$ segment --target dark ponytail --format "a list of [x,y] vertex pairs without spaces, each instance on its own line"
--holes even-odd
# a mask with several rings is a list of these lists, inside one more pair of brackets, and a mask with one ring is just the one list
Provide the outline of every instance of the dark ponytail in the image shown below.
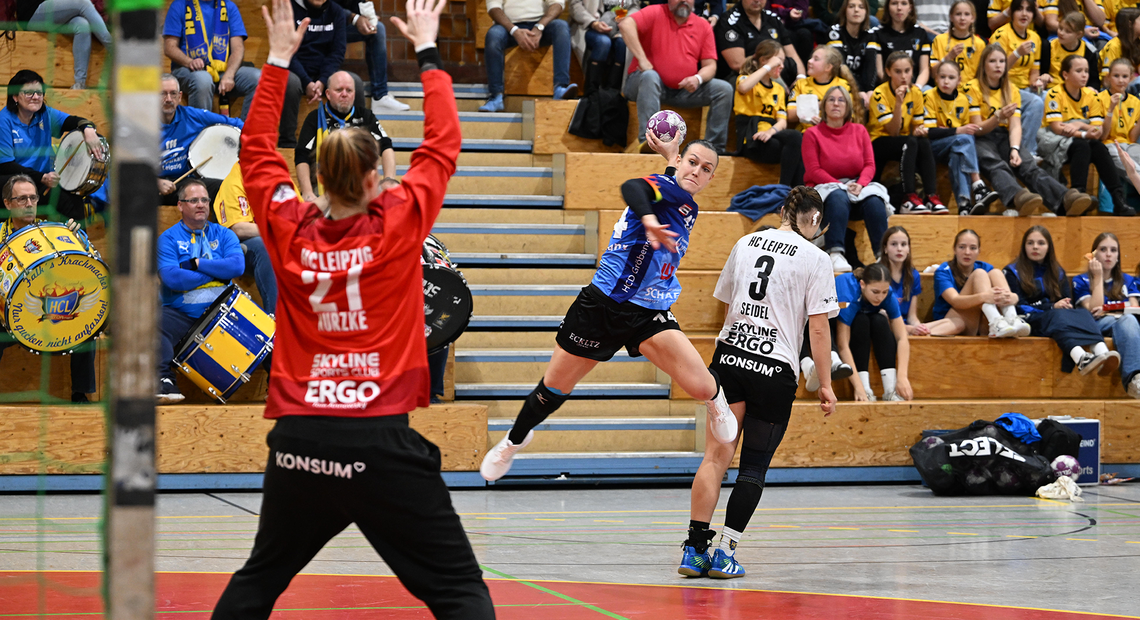
[[798,218],[802,215],[810,216],[813,212],[817,213],[822,221],[823,202],[819,194],[815,189],[801,185],[791,189],[782,208],[781,215],[782,220],[790,225],[793,231],[807,238],[798,228]]

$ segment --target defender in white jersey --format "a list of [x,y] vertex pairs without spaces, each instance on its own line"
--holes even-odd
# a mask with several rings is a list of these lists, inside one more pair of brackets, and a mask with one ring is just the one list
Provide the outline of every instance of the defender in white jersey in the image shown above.
[[[728,305],[725,322],[719,336],[711,367],[720,377],[724,393],[743,433],[729,444],[709,443],[692,487],[691,520],[679,574],[723,578],[743,577],[745,572],[734,557],[737,542],[759,502],[769,464],[786,430],[798,385],[799,359],[806,323],[814,362],[827,369],[831,361],[831,338],[828,320],[839,312],[830,257],[809,240],[817,234],[822,217],[823,203],[816,190],[801,186],[792,189],[781,212],[782,226],[745,236],[736,243],[721,274],[714,295]],[[707,529],[719,496],[721,482],[742,436],[743,442],[736,485],[729,499],[720,546],[710,558],[708,550],[715,533]],[[836,401],[828,374],[820,375],[818,395],[825,416],[833,412]]]

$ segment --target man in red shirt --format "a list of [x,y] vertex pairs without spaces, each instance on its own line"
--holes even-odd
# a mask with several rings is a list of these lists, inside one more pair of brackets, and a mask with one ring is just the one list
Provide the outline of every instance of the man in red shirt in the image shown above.
[[359,127],[332,131],[321,145],[319,177],[329,199],[327,212],[297,197],[285,162],[276,151],[277,129],[289,76],[288,65],[308,26],[306,18],[295,29],[289,0],[274,0],[272,20],[264,7],[270,51],[242,138],[240,162],[248,198],[279,282],[274,364],[265,415],[278,421],[268,437],[270,451],[264,479],[259,528],[249,560],[231,579],[213,613],[214,620],[268,618],[277,598],[293,578],[330,539],[354,522],[411,594],[424,601],[436,618],[485,620],[496,616],[482,574],[441,476],[439,449],[408,427],[408,411],[429,404],[429,377],[423,328],[421,247],[439,212],[462,143],[451,78],[443,71],[435,40],[445,0],[407,0],[407,23],[393,16],[392,21],[415,48],[424,92],[424,139],[400,185],[381,191],[377,140]]
[[660,110],[662,103],[683,108],[709,106],[704,137],[723,154],[726,143],[728,122],[733,108],[734,89],[729,83],[714,78],[717,67],[717,55],[712,25],[692,12],[693,0],[668,0],[668,4],[652,5],[632,14],[620,22],[619,27],[628,49],[634,57],[623,93],[629,100],[636,100],[639,126],[638,139],[644,153],[645,140],[644,133],[650,117]]

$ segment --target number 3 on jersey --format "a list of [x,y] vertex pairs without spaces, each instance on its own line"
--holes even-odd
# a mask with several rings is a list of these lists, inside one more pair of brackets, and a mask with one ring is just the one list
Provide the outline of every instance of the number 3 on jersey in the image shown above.
[[758,271],[757,276],[757,280],[752,283],[749,288],[749,294],[750,298],[756,301],[761,301],[765,299],[767,291],[768,283],[774,267],[774,257],[765,255],[758,258],[755,266]]

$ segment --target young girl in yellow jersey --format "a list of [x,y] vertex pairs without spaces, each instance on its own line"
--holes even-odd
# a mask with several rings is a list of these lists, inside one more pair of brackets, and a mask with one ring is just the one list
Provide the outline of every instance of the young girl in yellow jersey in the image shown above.
[[985,40],[975,34],[974,27],[976,17],[975,8],[971,0],[956,0],[951,6],[949,15],[951,26],[948,31],[935,37],[932,46],[930,65],[932,75],[937,76],[938,67],[945,62],[955,62],[961,75],[972,76],[976,73],[978,57],[986,45]]
[[925,121],[933,154],[936,161],[947,162],[950,172],[951,184],[956,198],[959,215],[987,213],[991,204],[999,198],[998,194],[988,189],[980,177],[975,146],[974,135],[981,127],[970,122],[970,107],[966,95],[959,89],[960,77],[958,66],[953,62],[943,62],[935,72],[936,87],[925,94]]
[[[1126,91],[1132,79],[1133,65],[1128,59],[1118,58],[1110,65],[1108,75],[1105,81],[1107,88],[1099,93],[1098,97],[1105,112],[1104,126],[1107,130],[1102,137],[1116,166],[1119,174],[1125,174],[1126,170],[1119,153],[1112,143],[1119,144],[1126,153],[1135,161],[1140,160],[1140,146],[1136,143],[1140,136],[1140,99]],[[1128,215],[1134,210],[1126,205],[1123,214]]]
[[1044,46],[1041,60],[1042,68],[1050,75],[1051,83],[1056,84],[1060,81],[1060,70],[1062,62],[1068,55],[1075,55],[1086,58],[1090,68],[1089,85],[1095,89],[1099,88],[1100,82],[1099,60],[1096,50],[1083,40],[1083,33],[1086,22],[1084,15],[1076,10],[1064,16],[1058,27],[1057,36]]
[[754,161],[769,164],[779,163],[781,167],[780,183],[792,187],[803,184],[803,166],[801,154],[802,133],[787,129],[786,92],[779,82],[773,81],[773,76],[778,76],[784,64],[785,54],[778,40],[769,39],[759,43],[752,57],[746,60],[737,79],[734,109],[738,153]]
[[821,121],[818,115],[812,118],[801,118],[798,113],[797,98],[802,95],[815,95],[822,111],[824,95],[832,86],[841,85],[851,94],[853,102],[852,118],[860,123],[863,117],[865,98],[860,96],[857,83],[849,68],[843,64],[841,55],[834,47],[822,46],[816,48],[807,62],[806,76],[796,81],[787,105],[788,124],[799,122],[797,129],[802,132]]
[[[1008,74],[1005,48],[998,42],[986,47],[981,54],[977,76],[965,88],[970,105],[971,123],[981,126],[974,136],[980,170],[998,193],[1006,208],[1004,215],[1027,216],[1036,214],[1044,208],[1056,214],[1065,210],[1086,210],[1091,203],[1091,198],[1074,190],[1069,190],[1037,166],[1031,156],[1021,154],[1021,94],[1012,84]],[[1025,183],[1026,189],[1018,183],[1019,179]]]
[[[909,53],[898,51],[888,56],[886,64],[887,80],[877,88],[872,95],[868,125],[876,167],[875,182],[879,181],[888,162],[899,162],[905,200],[900,209],[900,213],[949,213],[936,193],[937,183],[935,162],[925,123],[924,99],[921,90],[912,84],[914,66]],[[916,193],[916,169],[923,182],[925,201]]]
[[[1101,51],[1099,56],[1102,81],[1105,77],[1109,66],[1115,59],[1122,58],[1129,60],[1135,65],[1140,63],[1140,8],[1128,7],[1120,10],[1116,15],[1116,26],[1118,35],[1107,43]],[[1136,89],[1140,87],[1140,78],[1132,81],[1130,91],[1136,94]]]
[[[1046,98],[1045,126],[1039,131],[1039,151],[1044,160],[1043,168],[1054,176],[1058,176],[1062,165],[1068,160],[1071,185],[1077,192],[1086,192],[1090,160],[1095,165],[1101,180],[1110,192],[1115,210],[1123,210],[1123,190],[1118,173],[1107,148],[1101,140],[1103,131],[1104,111],[1095,90],[1086,86],[1089,69],[1088,62],[1082,57],[1072,55],[1065,58],[1061,66],[1061,82],[1050,90]],[[1067,215],[1079,215],[1083,212],[1066,211]]]
[[1040,75],[1041,38],[1032,29],[1038,10],[1035,0],[1012,0],[1010,4],[1010,22],[997,29],[991,37],[990,43],[1000,43],[1007,55],[1008,76],[1012,85],[1020,90],[1022,137],[1021,145],[1030,159],[1037,154],[1037,133],[1044,115],[1044,99],[1033,91],[1048,87],[1049,75]]
[[[1047,33],[1056,33],[1059,29],[1059,25],[1066,15],[1072,12],[1080,12],[1086,21],[1082,36],[1094,42],[1098,39],[1106,40],[1115,33],[1107,34],[1111,29],[1111,19],[1106,10],[1106,4],[1101,0],[1042,0],[1040,7],[1044,18],[1043,22],[1044,28],[1043,36]],[[1037,23],[1042,26],[1042,21]]]

